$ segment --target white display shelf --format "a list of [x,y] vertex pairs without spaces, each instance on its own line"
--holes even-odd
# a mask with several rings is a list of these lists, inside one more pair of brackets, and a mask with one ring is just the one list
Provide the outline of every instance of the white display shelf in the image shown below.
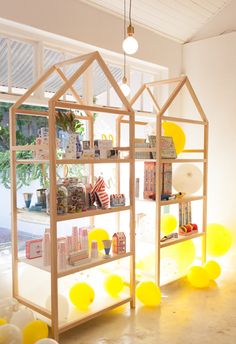
[[[78,265],[75,266],[67,264],[65,270],[59,271],[58,272],[58,278],[62,277],[78,272],[88,269],[115,261],[123,258],[130,257],[132,253],[128,252],[120,255],[116,254],[112,255],[108,258],[104,258],[104,255],[96,259],[85,259],[85,264],[82,260]],[[27,264],[39,269],[49,272],[51,271],[51,270],[50,266],[43,266],[43,264],[42,257],[38,258],[30,259],[25,258],[21,258],[20,257],[19,262]]]

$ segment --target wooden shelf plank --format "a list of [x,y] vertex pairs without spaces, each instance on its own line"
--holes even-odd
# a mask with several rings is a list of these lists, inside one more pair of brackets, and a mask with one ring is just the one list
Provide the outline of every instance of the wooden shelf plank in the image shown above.
[[165,115],[167,116],[161,116],[161,119],[166,121],[179,122],[187,123],[192,124],[202,125],[206,125],[208,123],[200,120],[195,120],[189,119],[178,117],[173,117],[169,116]]
[[16,109],[16,114],[23,114],[30,115],[34,116],[47,117],[49,116],[48,111],[42,111],[27,109]]
[[87,105],[79,104],[74,102],[64,101],[56,101],[56,108],[63,108],[67,109],[69,108],[73,109],[86,110],[93,112],[99,112],[112,114],[125,115],[130,115],[131,113],[131,111],[126,110],[117,108],[115,107],[102,106],[96,105]]
[[132,254],[129,252],[126,253],[121,255],[114,255],[109,258],[100,257],[97,259],[92,260],[88,263],[75,266],[68,265],[65,271],[62,271],[58,273],[58,278],[71,274],[85,270],[109,263],[123,258],[130,257]]
[[131,161],[132,160],[127,158],[123,159],[93,159],[90,158],[86,159],[66,159],[56,160],[56,163],[57,165],[64,164],[101,164],[122,163],[130,163]]
[[[161,159],[161,163],[204,163],[208,161],[205,159],[180,159],[176,158],[178,159]],[[156,159],[135,159],[135,162],[156,162]]]
[[205,199],[205,196],[189,196],[187,197],[186,195],[186,197],[174,199],[172,200],[161,201],[161,206],[169,205],[173,204],[177,204],[181,203],[186,202],[196,201]]
[[[123,211],[129,210],[132,208],[129,206],[125,206],[121,207],[117,207],[105,209],[99,209],[89,210],[79,213],[70,213],[63,215],[57,215],[56,217],[57,221],[64,221],[81,218],[106,214],[111,213],[117,213]],[[45,225],[49,225],[50,223],[50,216],[45,212],[30,211],[25,209],[17,209],[18,219],[18,220],[23,222],[40,224]]]
[[129,210],[132,208],[129,206],[122,206],[124,207],[119,207],[104,209],[99,209],[89,210],[79,213],[70,213],[63,215],[57,215],[56,218],[57,221],[64,221],[71,220],[79,218],[83,218],[93,216],[102,215],[110,213],[117,213],[123,211]]
[[42,307],[30,301],[19,295],[15,295],[17,296],[14,296],[19,302],[20,303],[27,307],[28,307],[44,316],[50,319],[51,319],[51,312],[45,308]]
[[50,216],[45,212],[30,211],[25,209],[17,209],[17,220],[22,222],[38,224],[45,225],[49,225],[50,223]]
[[40,160],[32,159],[18,159],[20,160],[16,160],[16,164],[48,164],[49,162],[49,160],[44,159]]
[[203,163],[207,161],[206,159],[161,159],[161,163],[195,163],[193,162],[198,163],[196,162],[200,163]]
[[[185,196],[181,198],[177,198],[172,200],[164,200],[160,202],[160,205],[163,206],[177,204],[185,202],[189,202],[194,201],[204,200],[205,198],[205,196],[201,196],[203,195],[199,196]],[[151,199],[140,199],[136,198],[136,202],[142,202],[146,203],[146,202],[150,203],[150,202],[154,204],[155,206],[155,201]]]
[[[129,252],[127,252],[127,253],[119,255],[115,255],[115,254],[108,258],[104,258],[104,256],[102,256],[96,259],[90,259],[90,261],[85,263],[81,262],[80,265],[74,266],[67,264],[66,269],[58,272],[58,278],[60,278],[68,275],[86,270],[92,268],[122,259],[133,255]],[[27,264],[44,271],[50,272],[51,270],[50,266],[43,266],[42,260],[41,256],[40,258],[29,259],[25,258],[21,258],[20,257],[19,262]]]
[[170,239],[163,242],[160,242],[160,248],[162,248],[173,245],[177,244],[181,242],[197,238],[205,235],[205,232],[198,232],[200,233],[196,233],[186,236],[180,236],[180,234],[178,238],[176,238]]
[[127,296],[126,294],[122,294],[122,295],[116,298],[112,298],[110,297],[105,300],[103,300],[102,304],[91,306],[91,310],[90,308],[87,312],[78,312],[78,318],[74,320],[68,322],[59,326],[59,333],[62,333],[87,321],[88,321],[105,313],[126,303],[128,303],[132,300],[131,297]]
[[[133,160],[128,158],[120,159],[91,159],[87,158],[89,159],[60,159],[56,160],[56,164],[58,165],[75,164],[106,164],[125,163],[129,163]],[[16,160],[16,164],[48,164],[49,162],[49,160],[44,160],[28,159],[23,159],[19,160]]]

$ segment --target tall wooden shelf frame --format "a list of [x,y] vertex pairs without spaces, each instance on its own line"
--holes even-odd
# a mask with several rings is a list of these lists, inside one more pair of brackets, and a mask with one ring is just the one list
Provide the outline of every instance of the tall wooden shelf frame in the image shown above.
[[[132,107],[135,103],[144,92],[148,92],[154,111],[150,112],[135,111],[135,125],[144,126],[148,125],[148,119],[154,118],[156,123],[156,147],[152,148],[135,148],[135,152],[156,152],[156,158],[148,161],[156,161],[156,190],[155,239],[155,280],[158,286],[160,286],[160,279],[161,273],[160,269],[161,257],[161,249],[168,246],[200,237],[202,238],[202,264],[206,259],[206,237],[207,215],[207,187],[208,165],[208,133],[209,123],[201,105],[187,76],[180,77],[164,80],[155,81],[143,84],[130,101]],[[203,163],[203,191],[201,196],[190,196],[180,199],[161,201],[161,192],[160,188],[161,182],[161,163],[169,163],[173,164],[180,163]],[[187,236],[163,242],[160,241],[161,231],[161,207],[163,206],[185,202],[198,201],[202,200],[202,232],[197,233]],[[202,149],[187,149],[182,152],[185,154],[201,154],[202,158],[180,159],[162,159],[160,141],[163,120],[165,121],[203,126],[203,132],[204,141]],[[185,85],[200,116],[200,120],[169,116],[166,113]],[[162,85],[174,85],[173,90],[163,105],[160,106],[152,89],[153,86],[160,86]],[[129,123],[129,119],[124,118],[124,116],[120,116],[117,120],[118,133],[120,134],[121,130],[121,125]],[[175,277],[171,282],[176,279]]]
[[[135,307],[135,213],[134,186],[134,113],[131,106],[123,94],[101,56],[97,51],[89,54],[81,56],[53,65],[10,109],[10,140],[11,162],[11,200],[12,222],[12,237],[13,291],[13,295],[18,301],[51,320],[52,335],[58,341],[59,334],[122,304],[129,302],[132,308]],[[129,252],[120,258],[127,257],[130,259],[130,295],[120,300],[116,300],[111,304],[105,305],[101,309],[83,316],[83,318],[65,323],[60,326],[58,318],[58,278],[62,277],[66,275],[101,265],[101,260],[97,263],[86,264],[77,268],[72,268],[71,271],[64,273],[59,273],[57,266],[57,222],[91,216],[92,221],[94,216],[110,213],[118,213],[127,209],[130,213],[130,243]],[[18,265],[20,261],[18,254],[17,229],[18,212],[17,214],[17,193],[16,166],[23,163],[26,164],[48,164],[49,168],[50,184],[50,223],[51,245],[51,285],[51,311],[48,310],[28,300],[19,294],[18,273]],[[124,162],[129,164],[130,177],[129,184],[129,194],[130,202],[129,206],[104,210],[93,210],[84,213],[72,214],[67,214],[63,216],[57,215],[56,202],[56,171],[57,165],[72,164],[89,164],[92,178],[94,174],[93,167],[95,163],[115,163],[119,172],[119,164]],[[129,152],[128,156],[125,160],[119,159],[114,160],[104,159],[98,160],[92,159],[70,160],[72,159],[57,160],[56,155],[56,122],[55,113],[57,109],[63,109],[67,110],[75,109],[84,110],[85,116],[76,116],[79,119],[88,121],[89,133],[89,137],[92,147],[94,138],[93,117],[93,112],[100,112],[119,116],[124,115],[129,116],[129,147],[118,147]],[[21,160],[17,161],[16,156],[17,151],[29,150],[34,151],[36,146],[17,146],[16,139],[16,115],[20,114],[48,117],[49,135],[49,160]],[[96,61],[104,73],[107,79],[121,101],[122,107],[118,108],[86,104],[85,100],[80,97],[74,88],[73,85],[82,74],[91,66],[94,61]],[[21,106],[29,100],[30,95],[36,91],[53,73],[61,77],[63,84],[48,102],[48,111],[40,111],[21,109]],[[63,72],[63,66],[80,62],[81,64],[71,77],[67,78]],[[69,89],[76,102],[60,100],[61,98]],[[102,264],[119,259],[119,256],[111,259],[103,260]]]

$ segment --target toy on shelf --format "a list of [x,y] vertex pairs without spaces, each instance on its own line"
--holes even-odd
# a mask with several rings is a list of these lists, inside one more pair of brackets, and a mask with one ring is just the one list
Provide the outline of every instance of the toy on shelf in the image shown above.
[[160,240],[161,242],[165,242],[167,240],[175,238],[177,239],[178,237],[178,233],[171,233],[171,234],[163,236]]
[[107,209],[109,206],[109,197],[105,189],[105,182],[103,178],[101,177],[99,177],[96,182],[90,193],[90,206],[93,206],[96,201],[98,208]]
[[188,223],[188,224],[180,226],[179,229],[179,235],[190,235],[196,233],[198,233],[198,228],[197,224]]
[[[144,199],[155,199],[156,191],[156,162],[145,162],[144,165]],[[164,163],[161,167],[161,194],[171,194],[172,192],[172,164],[168,163]]]
[[42,238],[39,239],[31,240],[26,241],[26,258],[28,259],[32,259],[42,257]]
[[116,234],[115,232],[112,238],[112,250],[114,254],[122,254],[126,253],[126,237],[124,232],[117,232]]
[[191,206],[191,202],[183,202],[179,204],[179,235],[190,235],[194,233],[198,233],[198,228],[197,224],[193,224],[192,221],[192,215]]
[[103,240],[104,249],[105,253],[104,258],[110,258],[111,256],[110,257],[110,252],[112,241],[113,240]]
[[111,195],[110,196],[110,207],[114,207],[125,206],[125,195],[123,194],[113,194]]

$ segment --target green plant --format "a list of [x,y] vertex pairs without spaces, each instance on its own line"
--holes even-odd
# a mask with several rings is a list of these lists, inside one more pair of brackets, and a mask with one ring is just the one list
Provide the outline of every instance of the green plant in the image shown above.
[[76,114],[75,113],[71,111],[65,112],[59,111],[61,112],[57,112],[56,119],[56,121],[58,128],[66,132],[72,133],[76,133],[83,134],[84,132],[84,124],[76,118]]
[[[9,132],[8,122],[6,123],[8,116],[9,109],[12,104],[10,103],[0,103],[0,182],[5,188],[10,188],[11,179],[10,172]],[[47,172],[45,172],[41,165],[35,165],[20,164],[16,166],[17,184],[18,188],[29,185],[34,180],[39,180],[41,185],[44,187],[47,187],[48,181]],[[16,116],[16,122],[17,126],[16,133],[16,141],[18,145],[34,144],[34,138],[31,134],[33,124],[37,127],[45,126],[47,119],[30,116]],[[20,151],[16,153],[17,159],[28,159],[32,158],[32,153],[29,151]],[[24,105],[22,108],[28,108],[38,110],[45,110],[41,107]],[[26,129],[27,135],[25,135],[23,129]],[[3,123],[4,117],[5,115],[5,120]]]
[[[33,180],[39,180],[41,185],[44,187],[48,187],[48,178],[47,173],[42,169],[42,165],[30,164],[29,165],[25,164],[18,164],[16,168],[17,184],[17,188],[21,188],[23,186],[29,186]],[[1,182],[4,186],[4,187],[9,189],[11,185],[10,166],[10,154],[9,150],[4,152],[0,152],[0,171]],[[29,151],[20,151],[16,153],[16,159],[31,159],[33,154]]]

